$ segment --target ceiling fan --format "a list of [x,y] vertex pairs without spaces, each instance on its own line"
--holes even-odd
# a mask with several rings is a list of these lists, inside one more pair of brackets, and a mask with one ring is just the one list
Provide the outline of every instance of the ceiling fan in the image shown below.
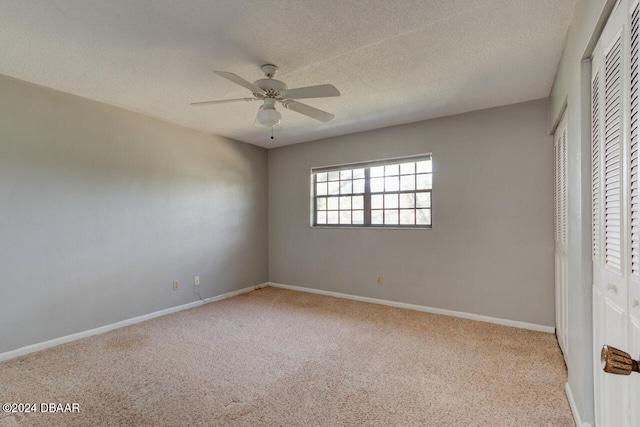
[[279,68],[272,64],[261,65],[261,69],[267,78],[257,80],[253,84],[233,73],[221,71],[213,71],[218,75],[250,90],[254,97],[198,102],[191,103],[192,106],[199,106],[244,101],[263,101],[263,105],[259,109],[256,119],[261,125],[268,127],[276,126],[281,122],[282,114],[275,109],[276,102],[281,103],[286,108],[320,121],[327,122],[332,119],[334,115],[299,102],[294,99],[329,97],[340,96],[340,92],[331,84],[327,84],[289,89],[285,83],[273,78]]

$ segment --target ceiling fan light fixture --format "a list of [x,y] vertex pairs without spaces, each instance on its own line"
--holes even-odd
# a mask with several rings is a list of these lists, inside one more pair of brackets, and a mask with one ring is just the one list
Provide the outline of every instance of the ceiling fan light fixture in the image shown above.
[[269,128],[273,127],[277,125],[281,122],[282,116],[280,112],[275,109],[275,103],[270,103],[265,100],[265,104],[262,106],[260,108],[257,115],[257,121],[262,125]]

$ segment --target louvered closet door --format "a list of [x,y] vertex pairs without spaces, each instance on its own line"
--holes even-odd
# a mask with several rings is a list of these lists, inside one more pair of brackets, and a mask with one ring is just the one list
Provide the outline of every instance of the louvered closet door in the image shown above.
[[591,107],[592,185],[592,220],[594,355],[594,374],[596,425],[613,427],[640,426],[640,422],[631,403],[631,397],[640,382],[640,378],[606,374],[602,371],[599,358],[600,350],[604,344],[637,354],[638,328],[634,331],[630,307],[630,291],[638,285],[640,269],[638,249],[638,176],[637,172],[638,108],[638,97],[637,55],[637,44],[638,24],[637,3],[621,0],[606,25],[592,57]]
[[567,298],[567,128],[566,121],[563,117],[554,134],[554,190],[555,258],[555,285],[556,307],[556,332],[560,346],[566,359],[567,357],[568,329],[567,325],[568,321]]
[[[640,205],[639,182],[640,116],[640,5],[636,2],[631,9],[629,23],[629,58],[628,62],[630,87],[629,92],[629,176],[629,240],[628,245],[630,256],[630,269],[628,283],[628,296],[627,300],[628,318],[627,325],[629,332],[629,352],[635,357],[640,357]],[[630,425],[640,426],[640,378],[635,378],[630,383],[629,399]]]
[[[593,199],[599,196],[600,206],[594,206],[594,218],[599,218],[600,223],[595,228],[600,230],[599,246],[594,246],[594,252],[599,254],[600,259],[594,259],[594,359],[604,344],[623,349],[627,348],[625,289],[623,242],[624,225],[623,212],[624,177],[623,170],[623,107],[624,89],[623,60],[622,51],[624,42],[622,29],[618,30],[606,40],[602,38],[598,57],[594,58],[592,75],[598,77],[593,83],[600,88],[593,94],[594,112],[598,110],[599,116],[595,117],[593,126],[601,135],[594,135],[599,146],[593,146],[595,159],[598,151],[600,161],[593,172],[594,181],[599,182],[600,188],[593,188]],[[598,426],[628,426],[627,417],[628,403],[622,391],[627,385],[625,378],[604,374],[600,366],[599,360],[595,360],[594,372],[596,387],[596,417]]]

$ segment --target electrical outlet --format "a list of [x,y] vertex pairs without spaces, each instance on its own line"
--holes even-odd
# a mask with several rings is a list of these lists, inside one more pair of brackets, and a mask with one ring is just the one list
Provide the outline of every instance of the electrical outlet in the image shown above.
[[180,281],[176,280],[174,281],[173,282],[173,290],[175,291],[179,289],[180,285],[179,286],[179,282]]
[[377,278],[376,283],[378,284],[382,284],[382,276],[377,276]]
[[194,281],[194,285],[196,285],[196,286],[200,284],[200,278],[199,276],[195,276]]

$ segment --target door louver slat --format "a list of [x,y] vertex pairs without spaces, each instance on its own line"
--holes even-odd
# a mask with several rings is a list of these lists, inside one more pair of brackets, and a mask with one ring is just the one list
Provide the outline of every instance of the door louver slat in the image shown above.
[[558,245],[565,245],[567,241],[567,148],[567,140],[566,129],[563,130],[554,142],[554,231],[555,239]]
[[561,192],[560,196],[561,216],[560,220],[561,222],[561,243],[566,245],[567,241],[567,140],[566,129],[562,131],[561,144]]
[[630,164],[630,238],[631,274],[640,277],[640,207],[639,190],[638,186],[639,182],[639,168],[638,159],[639,141],[639,121],[640,117],[638,100],[639,94],[639,83],[640,37],[640,10],[637,6],[633,12],[631,18],[631,26],[630,33],[631,37],[630,54],[630,99],[631,103],[630,114],[630,156],[629,160]]
[[557,144],[554,144],[554,238],[557,243],[559,240],[559,236],[558,227],[559,223],[558,218],[558,183],[559,183],[558,176],[558,164],[559,166],[558,157],[558,148]]
[[592,253],[594,260],[600,259],[600,202],[601,192],[600,187],[601,183],[600,158],[601,160],[600,121],[599,117],[600,111],[600,101],[599,97],[600,93],[600,74],[596,73],[592,82]]
[[621,55],[621,39],[618,37],[609,51],[605,56],[604,109],[604,158],[605,162],[604,171],[604,221],[605,243],[604,248],[606,265],[617,271],[621,271],[621,199],[620,195],[621,173],[620,159],[621,155],[621,133],[622,129],[621,122],[622,118],[621,109],[622,94],[621,87],[622,66]]

